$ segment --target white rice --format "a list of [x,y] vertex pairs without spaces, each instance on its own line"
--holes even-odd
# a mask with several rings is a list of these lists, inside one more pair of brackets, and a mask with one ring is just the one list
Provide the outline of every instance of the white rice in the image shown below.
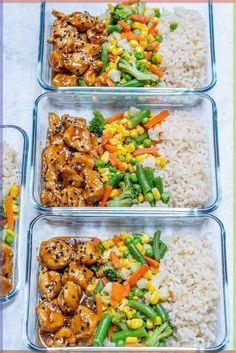
[[170,321],[173,328],[173,336],[168,341],[168,346],[176,346],[209,347],[213,345],[215,340],[215,335],[219,295],[218,284],[218,276],[216,259],[212,249],[212,245],[206,236],[182,234],[172,236],[165,241],[168,245],[168,250],[161,263],[160,270],[160,275],[164,274],[163,286],[168,288],[172,293],[167,302],[163,304],[169,314]]
[[[166,72],[161,80],[161,87],[168,87],[183,88],[190,87],[194,88],[203,86],[206,78],[207,52],[207,46],[205,26],[205,22],[200,13],[194,10],[179,7],[171,11],[164,9],[160,18],[158,29],[160,33],[163,37],[163,41],[160,46],[159,53],[163,55],[163,60],[161,64],[161,69]],[[175,21],[178,25],[177,29],[173,31],[170,30],[170,24]]]
[[191,115],[187,112],[181,111],[175,111],[158,126],[149,130],[149,134],[150,138],[158,142],[157,146],[159,155],[164,156],[167,160],[167,165],[164,169],[155,168],[154,175],[163,177],[164,191],[170,194],[171,198],[168,207],[202,207],[206,206],[210,198],[209,166],[208,155],[208,149],[204,127],[200,120],[196,117]]
[[2,175],[2,180],[3,190],[2,195],[5,196],[11,186],[12,186],[19,183],[19,163],[17,155],[17,152],[12,148],[5,142],[3,142],[3,157],[2,164],[3,162]]

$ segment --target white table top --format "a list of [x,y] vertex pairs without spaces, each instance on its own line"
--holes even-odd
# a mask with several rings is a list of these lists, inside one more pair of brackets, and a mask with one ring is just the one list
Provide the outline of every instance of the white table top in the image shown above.
[[[4,78],[3,115],[4,123],[16,124],[25,129],[31,142],[32,113],[33,103],[38,96],[43,92],[37,81],[37,64],[39,20],[39,4],[4,4],[4,18],[3,22],[4,40]],[[215,99],[218,109],[220,154],[221,160],[221,175],[223,199],[219,209],[214,214],[221,219],[225,226],[227,239],[227,254],[229,281],[229,293],[233,293],[233,264],[232,260],[233,238],[233,4],[214,4],[217,71],[218,78],[217,85],[209,94]],[[13,301],[4,306],[4,317],[3,334],[4,344],[3,349],[25,349],[23,338],[24,294],[24,271],[23,271],[21,291]],[[23,236],[24,251],[25,253],[28,223],[38,214],[28,201],[25,219],[25,224]],[[230,294],[230,314],[232,314],[233,298]],[[228,349],[232,349],[232,339],[231,337]],[[230,318],[232,334],[232,317]],[[25,263],[25,256],[21,259]],[[29,182],[29,173],[27,179]]]

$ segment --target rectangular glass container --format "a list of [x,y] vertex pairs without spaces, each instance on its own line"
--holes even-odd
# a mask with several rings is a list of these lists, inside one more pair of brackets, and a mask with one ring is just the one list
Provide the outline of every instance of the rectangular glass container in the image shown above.
[[[219,303],[217,311],[216,341],[212,347],[200,347],[196,348],[188,347],[180,347],[158,348],[153,347],[137,348],[126,347],[125,351],[188,351],[192,350],[199,351],[214,351],[223,350],[227,343],[228,339],[228,324],[229,320],[228,315],[227,271],[226,260],[225,235],[223,224],[215,217],[210,215],[198,216],[174,216],[162,215],[154,217],[149,215],[136,217],[128,215],[124,218],[118,214],[113,217],[99,217],[95,216],[84,218],[85,217],[45,215],[39,216],[32,221],[29,228],[28,237],[27,263],[25,323],[24,324],[24,338],[27,345],[30,349],[53,351],[58,351],[58,348],[49,348],[43,347],[38,338],[38,326],[36,312],[35,308],[37,305],[39,297],[37,286],[37,281],[39,266],[37,258],[41,242],[56,236],[62,236],[97,237],[104,240],[121,232],[138,232],[142,231],[152,234],[158,229],[161,230],[163,237],[167,237],[176,232],[183,235],[183,242],[185,236],[189,234],[196,234],[209,239],[213,246],[213,250],[218,266],[219,296]],[[64,351],[101,351],[105,352],[110,351],[120,351],[125,349],[121,347],[65,347]]]
[[[129,213],[134,214],[142,214],[146,212],[154,214],[166,212],[170,213],[187,212],[191,214],[209,213],[218,207],[221,195],[221,191],[219,177],[219,160],[218,143],[217,112],[215,103],[210,97],[204,94],[194,94],[190,93],[182,94],[174,94],[160,93],[154,96],[141,96],[137,95],[127,96],[112,95],[96,94],[58,93],[54,92],[50,92],[42,95],[36,100],[34,109],[33,126],[32,156],[31,163],[31,179],[32,199],[35,207],[41,212],[51,212],[55,214],[71,213],[90,214],[114,214],[115,211],[125,214]],[[208,149],[210,192],[211,195],[208,204],[202,208],[185,208],[155,207],[151,208],[145,207],[125,207],[121,208],[107,207],[103,208],[93,207],[45,207],[40,204],[40,194],[42,190],[43,182],[41,175],[42,159],[42,152],[45,146],[48,127],[48,112],[56,112],[60,116],[64,114],[69,114],[73,116],[81,116],[87,119],[91,119],[93,111],[99,110],[106,116],[110,116],[119,111],[127,111],[131,106],[144,108],[148,107],[152,110],[169,109],[171,113],[176,110],[182,110],[195,114],[201,121],[205,129]]]
[[[25,189],[27,166],[28,142],[28,137],[24,130],[16,126],[12,125],[0,125],[1,132],[0,130],[1,137],[3,141],[9,144],[17,153],[19,173],[19,180],[17,180],[18,185],[20,185],[19,208],[19,214],[15,222],[14,232],[16,233],[16,236],[11,247],[13,251],[12,268],[12,289],[10,293],[4,296],[0,296],[0,302],[7,302],[13,298],[18,292],[20,287],[21,273],[21,253],[22,229],[22,224],[24,216],[23,205],[23,201]],[[1,142],[1,149],[2,147],[2,140]],[[2,165],[1,167],[1,174],[2,172]]]
[[[55,19],[50,12],[54,9],[67,13],[67,14],[76,11],[87,11],[93,15],[97,16],[99,14],[105,12],[108,1],[95,3],[96,2],[78,3],[53,3],[46,1],[42,1],[41,6],[40,31],[39,41],[38,64],[38,80],[43,89],[63,92],[67,91],[86,92],[99,91],[105,94],[111,94],[118,93],[123,95],[132,93],[137,94],[157,93],[161,91],[166,91],[170,93],[181,91],[206,92],[214,86],[216,82],[215,48],[214,41],[214,30],[213,9],[213,5],[211,0],[207,2],[197,3],[186,3],[179,5],[175,3],[165,3],[160,6],[171,10],[177,7],[182,7],[190,9],[198,10],[201,14],[206,24],[206,37],[208,52],[208,60],[206,68],[206,78],[205,83],[202,87],[196,88],[191,87],[183,88],[163,88],[159,87],[153,88],[144,88],[142,87],[130,88],[114,87],[116,88],[102,87],[53,87],[51,81],[51,69],[48,62],[49,55],[52,50],[52,45],[47,42],[51,32],[53,23]],[[151,3],[147,3],[148,7],[155,6]]]

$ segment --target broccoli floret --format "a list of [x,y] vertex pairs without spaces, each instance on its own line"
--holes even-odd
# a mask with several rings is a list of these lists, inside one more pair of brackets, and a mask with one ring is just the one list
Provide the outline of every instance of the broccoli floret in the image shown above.
[[124,20],[126,21],[128,17],[129,17],[134,13],[134,9],[128,6],[125,6],[121,4],[117,4],[114,9],[111,13],[111,16],[114,21],[117,22],[120,20]]
[[158,346],[160,341],[171,336],[173,330],[169,323],[170,322],[166,322],[153,331],[148,333],[146,340],[146,345],[152,347],[156,347]]
[[88,128],[90,132],[91,132],[98,137],[100,137],[103,133],[106,123],[106,121],[102,114],[101,113],[97,111],[98,112],[93,112],[94,117],[90,122]]
[[128,329],[126,323],[125,325],[126,318],[126,314],[119,310],[118,310],[114,316],[112,318],[112,323],[117,326],[122,330],[124,331]]
[[101,270],[110,281],[113,282],[117,281],[117,280],[120,276],[120,274],[118,270],[114,269],[115,268],[111,265],[107,264],[106,266],[103,266]]
[[158,83],[160,78],[150,72],[142,72],[137,69],[135,62],[133,62],[131,63],[126,60],[122,58],[121,58],[119,62],[119,69],[122,71],[130,74],[138,80],[141,81],[150,81]]
[[108,201],[107,204],[108,207],[130,207],[135,204],[138,204],[138,201],[136,197],[131,188],[127,186],[128,187],[125,187],[122,193],[117,197],[112,200]]
[[135,6],[135,11],[138,15],[142,15],[143,16],[145,12],[146,8],[146,3],[144,2],[139,1]]

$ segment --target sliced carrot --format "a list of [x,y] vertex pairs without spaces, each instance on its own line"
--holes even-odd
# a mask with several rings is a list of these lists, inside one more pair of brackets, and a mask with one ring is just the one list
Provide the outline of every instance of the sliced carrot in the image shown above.
[[168,117],[170,113],[169,112],[168,110],[163,110],[162,112],[158,114],[146,124],[144,125],[145,129],[148,129],[155,126],[157,124],[163,121],[164,119]]
[[157,155],[157,148],[155,147],[149,147],[151,148],[146,148],[137,150],[133,152],[133,156],[138,156],[146,153],[148,154]]
[[145,54],[145,58],[146,60],[150,60],[152,56],[153,52],[152,54],[152,51],[147,52]]
[[135,2],[136,4],[138,0],[129,0],[131,1],[126,1],[122,2],[122,5],[127,6],[131,6],[135,4]]
[[108,132],[102,136],[102,145],[105,145],[109,142],[110,138],[114,137],[113,136],[112,132]]
[[6,198],[6,212],[7,224],[9,229],[12,230],[14,225],[14,220],[13,203],[13,199],[12,195],[7,195]]
[[159,262],[153,259],[146,256],[144,256],[145,259],[149,265],[154,267],[154,268],[158,269],[160,265]]
[[111,262],[112,264],[115,269],[120,269],[122,267],[120,261],[120,259],[114,251],[111,251],[110,256]]
[[104,148],[102,144],[101,143],[98,147],[98,151],[99,155],[103,154],[104,150]]
[[100,294],[96,294],[95,298],[96,304],[96,311],[99,318],[100,320],[102,317],[102,298]]
[[144,24],[145,24],[149,21],[147,17],[135,14],[132,14],[130,18],[132,20],[136,22],[138,22]]
[[118,113],[106,119],[106,122],[109,124],[118,120],[120,120],[124,117],[124,113],[123,112],[119,112],[121,113]]
[[112,153],[115,152],[117,152],[117,147],[111,144],[108,144],[108,143],[104,145],[104,148],[108,151]]
[[130,41],[135,39],[135,34],[134,33],[130,31],[131,32],[128,32],[122,33],[122,38],[126,38],[129,42]]
[[105,205],[110,196],[111,193],[113,189],[114,188],[110,185],[106,185],[104,189],[104,193],[102,198],[100,202],[99,203],[99,207],[105,207]]
[[113,87],[116,85],[114,83],[109,76],[105,73],[102,74],[104,79],[106,83],[109,87]]
[[118,21],[118,25],[120,25],[123,29],[126,33],[127,32],[131,31],[131,26],[124,21],[123,20],[119,20],[121,21]]
[[115,244],[117,245],[120,241],[120,237],[117,235],[115,235],[112,239]]
[[149,45],[148,43],[147,50],[150,51],[157,50],[159,48],[160,44],[158,41],[155,41],[151,42]]
[[158,67],[152,64],[148,64],[148,70],[152,72],[154,74],[160,77],[163,77],[164,74],[163,71],[162,71],[157,68]]
[[128,280],[129,284],[132,286],[141,278],[143,277],[145,273],[149,270],[149,266],[146,264],[142,264],[144,265],[140,266],[138,270],[132,274]]
[[117,58],[118,57],[111,54],[108,55],[109,62],[115,62]]
[[112,282],[112,288],[111,297],[112,301],[119,303],[123,298],[123,289],[122,285],[116,282]]
[[155,29],[158,24],[158,20],[156,20],[152,22],[148,29],[148,33],[152,33],[150,32]]
[[100,244],[101,240],[95,237],[92,239],[94,245],[97,246]]
[[122,161],[117,160],[117,168],[121,171],[125,171],[126,169],[125,165],[121,162]]
[[123,283],[123,297],[125,297],[129,296],[131,289],[130,285],[128,281],[127,281]]
[[117,326],[113,324],[111,324],[108,329],[108,331],[107,336],[109,341],[111,342],[112,340],[112,335],[116,330]]
[[108,283],[108,279],[106,277],[102,277],[102,282],[104,286]]
[[159,33],[158,29],[154,29],[150,31],[149,34],[153,34],[151,35],[155,36]]
[[112,166],[116,166],[120,171],[125,171],[126,167],[125,166],[122,162],[118,160],[116,156],[114,156],[111,152],[110,155],[109,159]]

